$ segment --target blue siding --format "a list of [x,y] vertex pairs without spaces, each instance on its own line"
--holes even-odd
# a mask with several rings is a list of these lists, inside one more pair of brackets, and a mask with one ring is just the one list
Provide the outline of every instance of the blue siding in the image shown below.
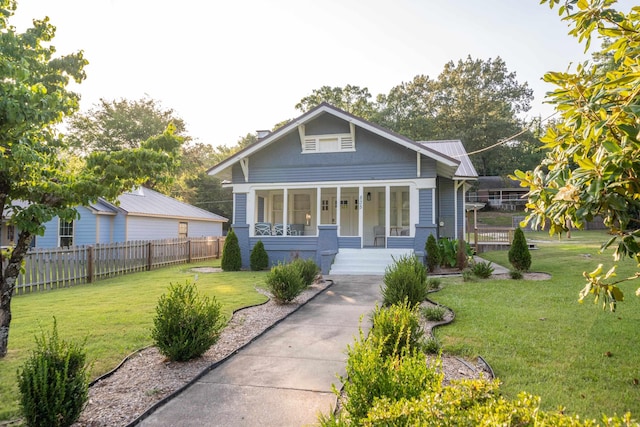
[[[416,178],[416,156],[415,152],[364,130],[356,129],[356,151],[339,153],[321,153],[301,154],[301,146],[298,132],[293,132],[253,155],[249,161],[249,182],[267,183],[272,182],[303,182],[357,180],[378,180],[412,178]],[[244,182],[244,177],[240,167],[237,163],[233,168],[233,182]]]
[[74,245],[86,245],[95,244],[96,240],[96,215],[95,215],[85,207],[78,207],[77,210],[79,214],[80,218],[74,221],[74,239],[73,241]]
[[318,245],[318,241],[317,237],[308,237],[304,236],[294,237],[282,237],[263,236],[259,237],[249,238],[252,249],[259,240],[263,242],[265,249],[268,253],[270,265],[275,265],[279,263],[289,263],[294,255],[304,259],[311,258],[316,262],[316,254]]
[[112,240],[114,221],[114,216],[108,215],[97,215],[96,218],[99,225],[98,236],[98,241],[95,243],[110,243],[114,240]]
[[112,242],[122,242],[128,240],[127,235],[127,217],[122,213],[118,213],[113,221],[113,235]]
[[419,192],[419,224],[424,225],[430,225],[434,223],[433,212],[433,189],[420,189]]
[[44,224],[45,229],[44,236],[36,236],[36,248],[53,248],[58,247],[58,234],[59,220],[57,216],[50,221]]
[[128,240],[146,240],[169,239],[178,238],[179,222],[188,222],[188,236],[195,237],[221,235],[221,224],[199,221],[183,220],[172,218],[160,218],[148,217],[128,216]]
[[247,194],[243,194],[237,193],[239,194],[234,194],[234,224],[247,224],[247,211],[246,213],[247,205]]
[[435,159],[421,155],[421,177],[426,178],[435,178],[437,175],[436,169],[437,163]]
[[339,248],[343,248],[360,249],[361,247],[361,239],[358,237],[338,237],[338,246]]
[[337,133],[350,133],[350,128],[349,123],[333,115],[324,113],[305,125],[305,133],[308,135],[320,135],[330,133],[336,134]]
[[414,238],[408,237],[393,237],[389,236],[387,240],[387,248],[395,248],[393,249],[399,248],[414,249]]
[[444,226],[439,226],[439,237],[445,237],[454,238],[455,234],[455,223],[454,200],[454,184],[452,180],[440,177],[438,179],[438,205],[439,209],[438,216],[438,223],[444,223]]
[[218,236],[222,236],[222,223],[215,223],[203,221],[189,220],[188,223],[188,237]]

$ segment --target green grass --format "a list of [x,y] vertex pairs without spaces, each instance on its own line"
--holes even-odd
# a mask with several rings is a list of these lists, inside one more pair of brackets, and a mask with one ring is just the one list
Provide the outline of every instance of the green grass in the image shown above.
[[[69,288],[16,296],[12,300],[13,319],[11,325],[8,356],[0,360],[0,420],[14,419],[19,415],[16,373],[35,345],[34,337],[44,331],[51,332],[54,315],[56,318],[61,339],[81,342],[86,338],[86,346],[89,360],[93,363],[91,374],[94,379],[114,368],[125,356],[138,349],[152,344],[150,333],[158,297],[167,292],[170,283],[194,282],[195,274],[189,269],[200,266],[219,266],[219,259],[127,275]],[[254,286],[264,282],[265,272],[199,273],[196,283],[199,293],[216,298],[222,305],[222,312],[228,320],[235,309],[264,302],[267,297],[255,291]]]
[[[640,376],[640,299],[634,294],[640,282],[636,281],[622,285],[626,298],[615,313],[601,310],[601,305],[595,306],[592,298],[579,305],[578,294],[584,285],[582,271],[592,271],[600,262],[608,266],[613,264],[610,250],[603,254],[598,253],[600,244],[608,238],[604,232],[583,232],[573,231],[571,239],[550,238],[547,233],[525,233],[528,241],[535,240],[539,249],[532,251],[532,271],[549,272],[553,279],[545,281],[486,280],[468,283],[450,279],[444,282],[443,290],[432,296],[434,300],[453,309],[456,314],[455,323],[435,331],[446,352],[468,356],[481,355],[488,361],[503,384],[502,391],[512,399],[522,390],[541,396],[543,409],[552,410],[565,407],[565,412],[599,420],[602,413],[612,415],[631,411],[636,417],[640,416],[640,386],[636,384]],[[482,253],[483,258],[509,268],[506,251]],[[636,271],[636,265],[630,259],[619,263],[618,277],[626,277]]]

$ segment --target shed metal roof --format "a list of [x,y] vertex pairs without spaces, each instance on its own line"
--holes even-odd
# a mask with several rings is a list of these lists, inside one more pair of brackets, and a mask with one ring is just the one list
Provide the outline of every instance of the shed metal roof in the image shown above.
[[469,157],[461,141],[459,140],[443,140],[439,141],[421,141],[418,143],[449,157],[461,161],[455,173],[455,178],[477,178],[478,174]]

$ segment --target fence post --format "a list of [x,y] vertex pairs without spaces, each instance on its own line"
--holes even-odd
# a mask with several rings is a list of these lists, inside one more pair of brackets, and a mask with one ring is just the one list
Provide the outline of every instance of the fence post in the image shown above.
[[474,242],[476,254],[479,253],[478,236],[478,229],[476,226],[474,229]]
[[147,267],[147,271],[149,271],[151,270],[153,257],[152,251],[153,245],[152,247],[152,242],[149,242],[148,245],[148,252]]
[[187,263],[191,263],[191,240],[187,240]]
[[220,244],[221,246],[220,239],[221,241],[220,237],[217,237],[216,242],[216,259],[219,259],[220,257],[221,250],[220,249]]
[[94,249],[92,245],[87,246],[87,283],[92,283],[94,279],[94,261],[93,263],[94,255]]

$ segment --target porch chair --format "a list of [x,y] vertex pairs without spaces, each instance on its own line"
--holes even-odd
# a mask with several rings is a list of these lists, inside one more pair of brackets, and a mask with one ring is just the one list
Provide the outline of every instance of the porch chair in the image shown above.
[[380,239],[382,240],[382,244],[384,247],[386,237],[385,228],[384,226],[374,226],[374,246],[378,246],[378,240]]
[[268,236],[272,234],[271,225],[271,223],[261,222],[257,222],[255,225],[255,235],[258,236]]
[[[278,223],[274,225],[274,233],[276,236],[280,236],[284,235],[284,225],[280,223]],[[287,226],[287,235],[290,236],[292,235],[291,231],[291,227],[288,223]]]

